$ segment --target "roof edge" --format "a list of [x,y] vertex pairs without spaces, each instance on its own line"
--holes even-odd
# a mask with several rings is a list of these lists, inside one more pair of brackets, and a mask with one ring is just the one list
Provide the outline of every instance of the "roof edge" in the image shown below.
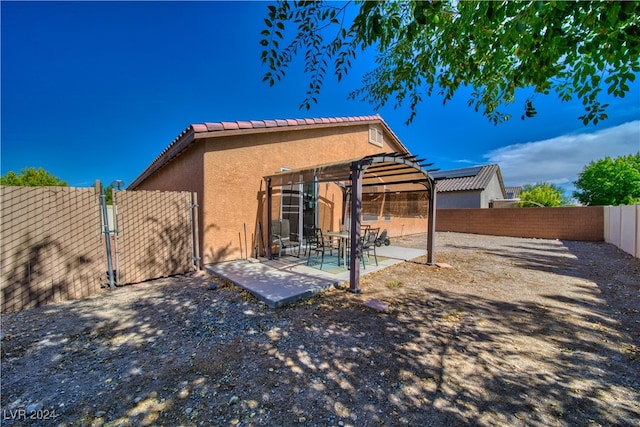
[[197,139],[253,133],[292,130],[329,126],[344,126],[354,124],[379,123],[399,147],[409,153],[409,151],[378,113],[373,115],[356,116],[292,119],[281,119],[263,120],[208,122],[191,124],[176,137],[149,165],[127,188],[134,189],[150,176],[170,161]]

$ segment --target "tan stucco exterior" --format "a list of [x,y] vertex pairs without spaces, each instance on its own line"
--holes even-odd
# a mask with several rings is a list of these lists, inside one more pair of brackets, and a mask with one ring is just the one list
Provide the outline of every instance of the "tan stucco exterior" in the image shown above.
[[[301,168],[381,153],[408,151],[379,119],[348,124],[291,126],[282,128],[239,130],[232,132],[203,132],[195,135],[194,141],[166,164],[145,178],[133,189],[160,190],[185,190],[198,192],[200,208],[199,224],[202,257],[205,264],[254,256],[256,244],[262,249],[265,237],[266,207],[266,184],[262,177],[278,172],[283,168]],[[336,184],[320,183],[318,190],[318,225],[325,230],[339,230],[342,214],[342,192]],[[392,236],[426,231],[427,218],[393,218],[387,222],[380,216],[379,226]],[[369,142],[370,125],[384,130],[384,141],[382,147]],[[278,218],[280,210],[280,191],[274,188],[272,216]]]

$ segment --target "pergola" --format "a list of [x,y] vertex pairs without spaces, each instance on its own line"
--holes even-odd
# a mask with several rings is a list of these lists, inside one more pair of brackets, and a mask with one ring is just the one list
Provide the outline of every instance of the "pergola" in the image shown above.
[[[356,159],[348,160],[299,169],[283,171],[264,177],[267,184],[267,242],[272,242],[271,215],[272,205],[272,188],[298,184],[321,182],[333,182],[350,192],[351,206],[350,243],[350,283],[349,290],[356,293],[360,292],[359,280],[360,274],[360,263],[362,255],[361,238],[361,223],[362,195],[364,189],[383,186],[396,192],[426,191],[428,196],[427,255],[427,264],[434,265],[435,206],[436,198],[435,181],[425,168],[433,164],[423,164],[424,159],[418,159],[414,156],[401,153],[387,153],[371,155]],[[271,259],[271,244],[266,244],[266,256]]]

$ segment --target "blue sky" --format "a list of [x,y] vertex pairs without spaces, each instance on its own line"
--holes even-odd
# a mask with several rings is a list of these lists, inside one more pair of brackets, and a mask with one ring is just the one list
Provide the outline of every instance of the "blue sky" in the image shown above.
[[97,178],[106,184],[118,179],[130,184],[168,144],[192,123],[285,118],[354,116],[379,113],[412,152],[430,160],[441,170],[498,162],[507,186],[544,181],[556,183],[569,191],[583,166],[594,159],[635,153],[640,150],[640,78],[624,99],[610,99],[609,120],[586,127],[576,118],[582,114],[582,102],[562,103],[552,96],[537,96],[538,116],[521,122],[522,105],[528,94],[525,90],[510,109],[515,119],[496,127],[466,105],[469,96],[461,91],[443,108],[441,98],[425,99],[413,123],[406,126],[409,110],[388,105],[377,111],[368,103],[346,100],[349,92],[359,87],[362,74],[372,67],[373,55],[365,54],[356,60],[347,78],[340,83],[329,77],[318,102],[309,110],[299,110],[309,80],[300,67],[292,66],[284,80],[273,87],[261,81],[266,69],[261,65],[259,41],[268,2],[5,2],[0,3],[1,25],[1,173],[28,167],[42,167],[73,186],[92,186]]

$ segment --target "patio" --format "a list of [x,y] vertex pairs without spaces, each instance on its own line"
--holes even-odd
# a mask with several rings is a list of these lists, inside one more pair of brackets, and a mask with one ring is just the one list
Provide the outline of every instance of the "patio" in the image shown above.
[[[332,255],[326,254],[320,270],[320,259],[312,256],[309,266],[305,256],[297,257],[290,255],[285,255],[279,258],[270,259],[253,259],[241,260],[209,265],[205,267],[208,272],[232,283],[249,292],[272,308],[280,307],[315,295],[328,289],[349,281],[350,272],[340,260],[338,253],[334,251]],[[360,265],[360,275],[365,275],[373,273],[390,266],[425,255],[427,250],[390,246],[382,246],[377,248],[378,267],[372,256],[365,260],[366,264],[365,269]]]

